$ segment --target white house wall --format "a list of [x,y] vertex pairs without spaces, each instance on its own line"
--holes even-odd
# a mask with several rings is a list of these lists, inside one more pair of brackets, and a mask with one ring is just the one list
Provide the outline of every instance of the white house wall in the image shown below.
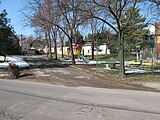
[[21,49],[22,51],[26,51],[30,49],[30,46],[27,40],[23,40],[21,43]]
[[154,35],[155,33],[155,27],[156,26],[152,25],[151,26],[149,29],[150,34]]
[[[110,50],[108,48],[106,52],[106,47],[108,46],[104,45],[100,45],[99,48],[101,51],[98,51],[98,54],[101,55],[110,54]],[[82,48],[83,51],[80,52],[85,54],[83,55],[92,55],[91,45],[90,47],[90,45],[86,45],[82,47]],[[69,49],[69,47],[63,47],[63,53],[64,55],[68,55],[67,49]],[[57,47],[57,54],[62,54],[62,52],[61,47]],[[96,50],[95,49],[94,54],[97,54]],[[52,52],[54,52],[54,48],[52,48]]]
[[[94,54],[102,55],[109,54],[110,54],[110,50],[106,48],[108,47],[105,45],[100,45],[99,48],[99,50],[102,50],[97,52],[95,49]],[[92,50],[90,45],[86,46],[83,46],[82,48],[84,52],[84,55],[92,55]],[[107,49],[107,50],[106,51],[106,49]]]
[[[63,54],[66,55],[68,54],[67,49],[70,47],[63,47]],[[62,54],[62,50],[61,47],[57,47],[57,54]]]
[[92,53],[91,46],[83,46],[82,48],[84,56],[85,55],[92,55]]

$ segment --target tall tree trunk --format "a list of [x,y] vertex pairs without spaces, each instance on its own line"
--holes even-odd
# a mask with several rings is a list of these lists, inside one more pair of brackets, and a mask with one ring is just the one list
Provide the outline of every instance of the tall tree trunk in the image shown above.
[[61,41],[61,48],[62,52],[61,53],[61,57],[64,58],[64,53],[63,49],[64,45],[64,35],[63,37],[61,31],[57,31],[59,32],[59,36]]
[[63,43],[64,45],[63,40],[61,40],[62,44],[61,46],[62,54],[61,58],[62,57],[63,59],[64,55],[63,48],[63,46],[64,48]]
[[56,42],[57,37],[57,33],[58,29],[56,27],[52,27],[52,31],[51,36],[52,34],[52,38],[54,41],[54,51],[55,59],[59,58],[57,56],[57,40]]
[[94,59],[94,41],[93,39],[91,43],[92,55],[92,59]]
[[108,44],[107,43],[109,40],[109,36],[107,36],[107,42],[105,44],[106,46],[105,55],[107,55],[108,51]]
[[51,47],[52,47],[51,42],[51,37],[50,32],[48,32],[49,44],[49,58],[52,58],[52,54]]
[[72,42],[73,40],[73,31],[71,29],[71,35],[69,41],[70,39],[70,48],[71,54],[72,64],[75,64],[75,59],[74,55]]
[[55,59],[57,59],[57,42],[55,38],[54,39],[54,49]]
[[[73,50],[72,39],[70,41],[70,48],[71,54],[72,64],[75,64],[75,59]],[[72,38],[72,37],[71,36],[71,38]]]
[[47,35],[47,31],[45,31],[45,37],[47,45],[47,51],[46,49],[47,55],[48,58],[49,50],[48,52],[49,44]]
[[121,77],[123,77],[125,76],[125,71],[124,58],[124,43],[123,34],[121,31],[119,34],[119,44],[120,42],[119,50],[119,54],[120,68],[120,72],[119,70]]

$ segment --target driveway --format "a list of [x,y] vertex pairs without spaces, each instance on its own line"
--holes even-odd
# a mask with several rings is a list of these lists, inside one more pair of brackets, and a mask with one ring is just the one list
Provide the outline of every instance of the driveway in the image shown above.
[[120,81],[111,80],[108,78],[103,77],[92,74],[68,65],[64,65],[60,63],[47,60],[46,58],[39,56],[28,56],[23,59],[31,65],[30,69],[26,69],[22,71],[23,75],[24,76],[20,78],[21,81],[25,81],[42,82],[57,85],[71,86],[73,87],[80,86],[84,86],[102,88],[121,89],[128,89],[145,90],[149,90],[154,91],[154,89],[148,88],[141,85],[132,84],[120,82]]

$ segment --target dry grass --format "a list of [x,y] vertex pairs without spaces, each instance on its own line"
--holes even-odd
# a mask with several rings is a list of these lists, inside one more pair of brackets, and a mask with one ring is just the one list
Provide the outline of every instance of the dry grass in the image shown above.
[[160,73],[155,73],[151,74],[153,73],[141,74],[131,74],[127,75],[123,78],[121,78],[118,71],[106,70],[104,69],[98,70],[98,68],[96,68],[96,65],[77,65],[75,66],[84,70],[87,70],[88,72],[95,73],[98,75],[102,75],[110,79],[115,80],[126,82],[142,82],[140,81],[145,82],[160,82]]

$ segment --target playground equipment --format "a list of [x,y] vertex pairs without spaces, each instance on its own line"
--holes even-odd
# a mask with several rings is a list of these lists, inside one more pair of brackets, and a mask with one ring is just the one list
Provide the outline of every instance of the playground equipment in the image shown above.
[[74,45],[73,51],[76,58],[78,58],[81,52],[82,47],[80,45],[76,45],[75,47]]
[[[87,64],[93,64],[91,65],[96,64],[94,65],[101,64],[99,65],[104,64],[106,65],[106,69],[111,69],[109,68],[115,69],[117,64],[119,64],[119,62],[118,61],[114,62],[106,61],[91,61],[87,59],[81,54],[80,53],[80,58]],[[110,64],[110,68],[109,66]]]
[[86,59],[81,53],[80,56],[80,57],[83,61],[84,62],[87,64],[89,64],[90,60]]
[[150,62],[145,62],[141,61],[143,62],[137,61],[131,61],[133,62],[129,62],[129,65],[133,66],[131,65],[136,66],[142,65],[147,66],[151,66],[156,64],[153,62],[154,63]]

